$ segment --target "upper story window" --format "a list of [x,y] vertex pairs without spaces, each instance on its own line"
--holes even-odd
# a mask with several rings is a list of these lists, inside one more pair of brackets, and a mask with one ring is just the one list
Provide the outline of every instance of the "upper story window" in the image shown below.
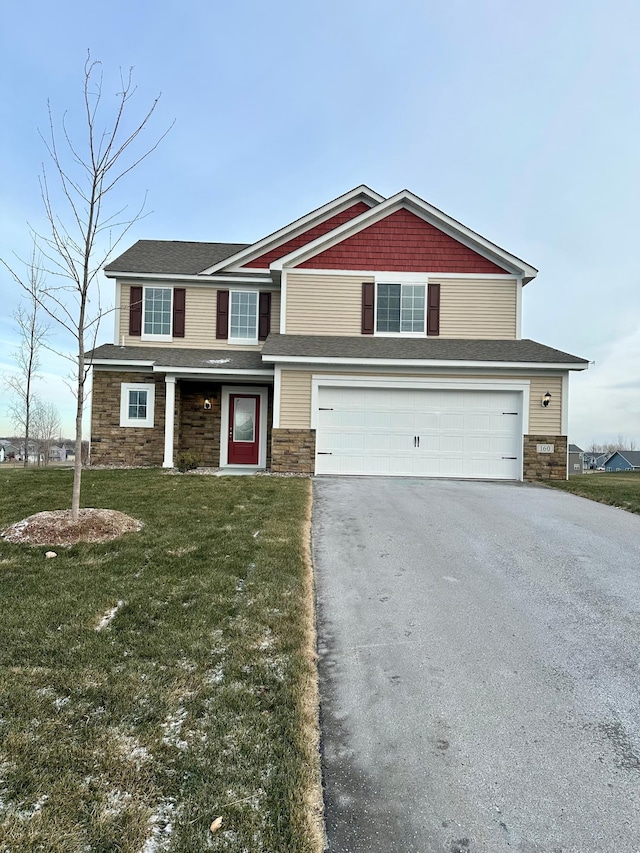
[[143,300],[143,336],[147,338],[168,339],[172,337],[172,304],[173,288],[155,287],[144,287]]
[[378,283],[376,297],[376,332],[383,334],[404,334],[425,335],[425,284],[389,283]]
[[258,340],[258,293],[247,291],[231,291],[230,296],[229,327],[229,341],[233,343],[257,344]]

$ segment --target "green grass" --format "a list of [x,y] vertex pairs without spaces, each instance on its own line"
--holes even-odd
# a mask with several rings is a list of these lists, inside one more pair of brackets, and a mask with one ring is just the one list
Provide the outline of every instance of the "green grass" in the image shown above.
[[592,500],[619,507],[640,515],[640,472],[619,473],[597,473],[572,476],[568,481],[547,481],[546,484]]
[[[310,493],[308,480],[246,477],[169,476],[158,470],[88,471],[83,474],[82,505],[117,509],[145,522],[143,530],[106,544],[56,548],[57,559],[44,559],[46,547],[0,544],[0,853],[64,853],[237,851],[295,853],[318,850],[317,814],[311,815],[318,778],[315,690],[306,535]],[[72,472],[60,470],[0,471],[0,529],[36,511],[69,507]],[[101,617],[123,601],[108,627],[95,631]],[[208,826],[221,814],[223,827],[212,835]]]

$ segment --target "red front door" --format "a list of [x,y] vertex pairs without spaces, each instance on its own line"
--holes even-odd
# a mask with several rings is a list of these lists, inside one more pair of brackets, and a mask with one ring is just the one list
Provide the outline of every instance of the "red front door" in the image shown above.
[[229,464],[237,464],[258,465],[259,453],[260,395],[230,394],[229,399],[228,461]]

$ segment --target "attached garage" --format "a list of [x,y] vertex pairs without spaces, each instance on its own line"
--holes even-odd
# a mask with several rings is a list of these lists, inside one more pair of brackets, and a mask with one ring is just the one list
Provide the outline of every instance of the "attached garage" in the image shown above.
[[522,387],[376,387],[364,384],[323,384],[319,381],[315,388],[316,418],[316,474],[382,475],[520,480],[522,476],[524,414],[528,407],[528,390]]

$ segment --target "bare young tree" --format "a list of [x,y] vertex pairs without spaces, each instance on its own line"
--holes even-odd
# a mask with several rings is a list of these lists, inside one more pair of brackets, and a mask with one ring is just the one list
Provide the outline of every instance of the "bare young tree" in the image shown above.
[[132,69],[126,74],[120,73],[120,87],[113,110],[103,118],[104,106],[102,65],[88,54],[84,68],[82,109],[84,130],[79,138],[74,138],[65,113],[59,122],[55,123],[50,103],[48,108],[49,124],[47,135],[40,134],[49,155],[56,186],[50,184],[47,169],[43,166],[40,178],[40,188],[47,224],[46,233],[34,231],[35,241],[44,259],[43,268],[51,282],[43,289],[38,302],[75,342],[73,383],[76,400],[75,436],[75,457],[72,502],[72,519],[78,521],[82,468],[82,426],[87,383],[91,364],[86,353],[95,346],[100,322],[105,313],[102,306],[97,278],[99,272],[130,228],[143,214],[144,202],[135,214],[126,217],[124,204],[118,205],[116,190],[122,179],[154,151],[169,131],[170,127],[149,144],[140,147],[141,136],[148,126],[159,100],[158,95],[140,120],[129,121],[130,102],[136,91],[132,78]]
[[36,401],[34,390],[34,383],[37,378],[40,365],[40,351],[47,337],[48,325],[41,321],[40,303],[43,290],[43,275],[34,245],[30,261],[26,265],[25,273],[20,279],[20,284],[26,295],[25,304],[20,304],[12,314],[19,332],[20,338],[17,348],[12,354],[17,370],[5,377],[5,384],[13,399],[9,407],[9,413],[15,428],[24,438],[25,448],[24,467],[28,467],[28,448],[31,435],[31,417]]
[[38,448],[38,460],[42,459],[42,463],[46,466],[49,462],[49,451],[56,437],[60,435],[61,425],[59,414],[54,404],[45,402],[36,404],[33,414],[33,436]]

